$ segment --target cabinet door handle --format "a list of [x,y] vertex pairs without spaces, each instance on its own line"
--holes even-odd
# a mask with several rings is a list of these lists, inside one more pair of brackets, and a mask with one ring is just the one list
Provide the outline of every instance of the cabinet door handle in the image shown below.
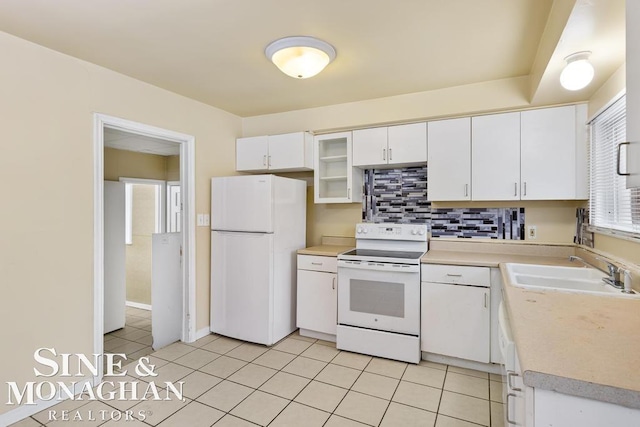
[[514,184],[514,196],[517,196],[518,194],[518,184],[516,181]]
[[390,148],[388,149],[389,153],[389,161],[393,160],[392,159],[392,149]]
[[335,290],[336,288],[336,277],[333,277],[332,282],[332,289]]
[[384,149],[382,150],[383,154],[383,160],[387,161],[386,160],[386,149]]
[[486,293],[484,293],[484,308],[487,308],[488,304],[488,294]]
[[446,276],[451,277],[462,277],[462,274],[457,274],[447,273]]
[[527,185],[526,180],[523,184],[524,188],[523,189],[523,195],[526,196],[527,194]]
[[263,166],[267,166],[267,155],[264,155],[263,158]]
[[516,421],[511,419],[510,417],[510,413],[509,408],[510,408],[509,401],[509,397],[518,397],[513,393],[508,393],[506,397],[506,403],[505,401],[506,407],[506,418],[508,423],[511,424],[516,425]]
[[464,187],[464,196],[467,197],[468,195],[468,184],[465,184]]
[[268,166],[270,167],[272,165],[271,161],[271,157],[269,154],[268,159]]
[[347,198],[350,199],[351,199],[351,195],[350,188],[348,188],[348,194]]
[[627,172],[625,173],[621,173],[621,166],[620,162],[621,158],[621,147],[624,145],[630,145],[630,142],[622,142],[617,145],[617,152],[616,163],[617,167],[616,169],[617,175],[622,176],[628,176],[631,174]]
[[320,266],[324,264],[321,262],[313,262],[310,264],[314,265],[318,265]]
[[519,374],[516,373],[512,371],[507,371],[507,385],[510,390],[517,391],[519,392],[523,390],[522,389],[513,385],[512,386],[511,379],[513,377],[519,377]]

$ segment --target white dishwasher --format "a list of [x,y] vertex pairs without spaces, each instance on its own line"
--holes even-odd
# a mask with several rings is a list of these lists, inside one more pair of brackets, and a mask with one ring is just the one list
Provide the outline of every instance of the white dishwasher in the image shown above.
[[421,274],[421,350],[428,353],[453,357],[485,363],[490,362],[490,269],[486,267],[428,264],[423,264]]

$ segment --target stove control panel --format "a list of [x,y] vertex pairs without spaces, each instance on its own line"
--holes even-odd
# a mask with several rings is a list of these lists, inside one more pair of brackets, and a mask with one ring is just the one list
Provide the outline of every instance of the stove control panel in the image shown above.
[[398,240],[427,241],[427,226],[424,224],[396,224],[374,223],[361,223],[356,225],[355,235],[356,239],[371,239]]

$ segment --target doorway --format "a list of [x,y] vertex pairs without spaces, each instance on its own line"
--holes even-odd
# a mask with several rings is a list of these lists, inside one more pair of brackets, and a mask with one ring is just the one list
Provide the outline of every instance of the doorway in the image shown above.
[[[195,223],[189,219],[195,207],[194,149],[195,137],[96,113],[94,119],[94,310],[94,353],[101,354],[108,352],[123,352],[139,357],[142,350],[139,346],[149,347],[153,312],[145,309],[153,306],[153,297],[149,303],[130,301],[123,316],[123,324],[128,320],[127,326],[104,341],[105,323],[105,299],[109,299],[108,291],[105,287],[105,273],[109,274],[112,270],[105,266],[105,246],[112,235],[106,233],[108,209],[104,198],[109,193],[105,184],[105,132],[119,132],[124,135],[137,136],[141,144],[127,147],[130,151],[145,153],[151,149],[144,142],[152,139],[178,150],[179,156],[179,176],[171,181],[171,185],[138,181],[125,178],[121,179],[123,188],[128,185],[130,201],[136,201],[136,186],[156,185],[151,192],[155,195],[153,204],[163,207],[153,214],[153,231],[164,233],[167,229],[167,219],[172,216],[172,234],[154,234],[153,245],[164,245],[156,252],[161,253],[167,246],[167,242],[178,246],[180,251],[179,268],[171,270],[174,280],[179,286],[178,293],[171,294],[171,302],[178,306],[172,308],[180,317],[174,319],[178,326],[174,332],[179,340],[190,342],[195,339]],[[135,217],[131,216],[122,234],[122,238],[132,243],[136,241]],[[149,191],[140,191],[140,195],[149,202]],[[117,344],[126,345],[130,352],[118,350]],[[168,198],[172,194],[174,203],[171,207]],[[100,381],[102,377],[101,369],[95,381]],[[164,295],[156,296],[156,300],[161,301]],[[165,302],[170,299],[165,296]]]
[[[119,182],[107,181],[114,178],[113,163],[119,160],[147,161],[147,168],[128,167],[126,173],[150,173],[150,165],[155,165],[155,174],[160,178],[166,178],[167,157],[147,152],[141,153],[127,150],[138,150],[136,136],[126,137],[127,146],[119,145],[119,149],[111,147],[113,142],[120,134],[108,129],[105,133],[105,167],[105,185],[114,185],[121,188],[124,183],[124,207],[117,203],[119,211],[112,206],[114,200],[105,193],[105,220],[113,215],[124,216],[124,245],[117,248],[105,247],[105,297],[113,294],[112,286],[121,285],[125,290],[112,300],[105,298],[104,350],[111,353],[125,353],[128,360],[136,360],[153,352],[152,315],[152,270],[153,266],[152,239],[154,234],[164,233],[168,216],[165,194],[166,181],[162,180],[125,177],[117,177]],[[109,268],[122,270],[120,265],[111,265],[115,262],[122,263],[124,258],[124,275],[119,276],[121,281],[124,276],[124,284],[113,283],[113,275],[109,275]],[[110,251],[121,251],[124,246],[124,257],[118,254],[117,260],[109,262],[113,255]],[[111,231],[108,221],[105,221],[105,237],[109,241]]]

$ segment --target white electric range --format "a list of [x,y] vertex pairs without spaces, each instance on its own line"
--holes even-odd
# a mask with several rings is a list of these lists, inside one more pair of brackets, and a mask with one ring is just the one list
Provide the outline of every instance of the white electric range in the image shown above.
[[427,226],[423,224],[411,224],[363,223],[356,226],[356,249],[338,255],[338,313],[337,348],[346,350],[414,363],[420,362],[420,259],[428,250]]

